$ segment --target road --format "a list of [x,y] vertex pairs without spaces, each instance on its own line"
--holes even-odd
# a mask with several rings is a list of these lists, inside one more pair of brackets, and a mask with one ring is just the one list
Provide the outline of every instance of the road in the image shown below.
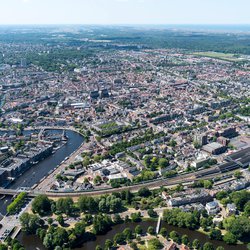
[[[21,228],[21,225],[19,219],[22,214],[31,206],[31,200],[29,200],[19,213],[18,215],[6,215],[0,222],[2,224],[2,228],[0,230],[0,241],[4,241],[7,237],[13,233],[13,238],[17,235]],[[15,232],[14,230],[15,228]]]
[[73,152],[70,156],[65,158],[65,159],[58,167],[54,168],[54,171],[50,174],[35,187],[35,191],[47,191],[52,186],[55,181],[56,176],[66,169],[65,168],[75,161],[75,159],[77,156],[82,154],[82,152],[88,149],[90,144],[91,144],[96,141],[95,140],[94,137],[90,137],[90,142],[86,143],[87,142],[83,142],[77,150]]

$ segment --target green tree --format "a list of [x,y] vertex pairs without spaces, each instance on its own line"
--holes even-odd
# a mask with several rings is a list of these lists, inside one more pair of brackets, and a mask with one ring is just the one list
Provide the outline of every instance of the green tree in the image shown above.
[[68,197],[66,198],[61,198],[57,200],[56,204],[56,208],[59,213],[65,213],[66,215],[70,215],[72,213],[73,209],[73,203],[74,205],[72,198]]
[[107,249],[108,250],[112,248],[113,244],[113,242],[109,239],[108,238],[105,242],[105,250]]
[[125,224],[126,223],[130,222],[130,219],[128,215],[126,215],[124,219]]
[[250,199],[250,192],[249,192],[245,190],[241,191],[240,191],[232,193],[230,196],[233,202],[241,212],[242,210],[243,212],[244,206]]
[[24,249],[20,243],[21,242],[17,242],[12,245],[12,250],[17,250]]
[[245,216],[250,216],[250,201],[248,201],[244,206],[244,212]]
[[36,235],[42,240],[43,240],[46,234],[46,230],[42,228],[38,228],[36,231]]
[[164,236],[162,237],[167,237],[168,233],[167,235],[167,229],[164,227],[163,226],[160,230],[160,235]]
[[37,229],[40,227],[41,227],[41,222],[40,218],[36,215],[34,215],[27,213],[23,213],[20,217],[20,221],[22,228],[22,230],[29,234],[35,234]]
[[223,190],[221,191],[220,191],[216,194],[216,198],[219,200],[223,200],[221,199],[226,198],[228,197],[228,192]]
[[130,190],[126,190],[125,193],[125,199],[127,203],[127,204],[131,204],[131,203],[133,196],[133,195]]
[[214,250],[214,248],[213,244],[212,244],[208,242],[206,242],[203,246],[203,250]]
[[168,160],[164,158],[160,158],[159,160],[159,164],[160,168],[164,169],[165,168],[169,165],[169,164]]
[[115,214],[113,218],[114,225],[115,224],[119,224],[123,222],[123,220],[119,214]]
[[74,231],[76,236],[78,237],[82,236],[85,232],[85,226],[84,222],[77,222],[74,227]]
[[163,246],[161,242],[156,238],[152,238],[154,239],[150,239],[148,242],[148,249],[151,250],[159,250],[163,248]]
[[146,187],[143,187],[139,189],[138,194],[139,196],[144,197],[149,197],[151,194],[150,190]]
[[66,242],[67,244],[69,240],[68,239],[68,234],[66,230],[63,228],[59,227],[55,229],[55,231],[52,236],[53,236],[53,242],[52,240],[53,246],[54,247],[59,246],[63,246]]
[[119,198],[112,197],[112,198],[109,202],[111,212],[112,211],[115,213],[121,211],[122,207],[122,200]]
[[95,249],[96,250],[103,250],[101,246],[99,245],[97,245]]
[[69,241],[69,245],[73,247],[76,243],[77,245],[78,239],[74,232],[72,231],[71,233],[69,230],[69,235],[68,239]]
[[180,227],[186,227],[191,229],[195,229],[199,227],[199,219],[200,215],[195,213],[196,212],[190,213],[192,212],[184,212],[180,209],[173,209],[171,210],[165,210],[163,216],[164,221],[165,221],[169,224]]
[[102,180],[102,179],[98,174],[94,179],[94,184],[100,184]]
[[182,235],[181,240],[182,244],[187,245],[188,245],[189,241],[189,239],[187,235]]
[[227,232],[223,237],[223,241],[224,241],[228,244],[236,244],[237,242],[237,237],[233,234],[231,232]]
[[171,231],[169,235],[170,238],[175,242],[179,243],[180,239],[178,233],[175,231]]
[[147,211],[149,216],[152,218],[154,218],[158,216],[156,212],[152,209],[150,209]]
[[150,167],[151,161],[151,157],[149,156],[145,156],[144,159],[144,164],[148,169]]
[[93,197],[89,196],[80,196],[78,200],[78,206],[81,211],[84,212],[88,211],[90,213],[94,213],[98,211],[98,206],[97,202]]
[[210,233],[209,234],[210,239],[219,240],[223,239],[222,238],[222,235],[220,230],[218,229],[211,229]]
[[21,193],[17,195],[17,196],[14,200],[14,201],[10,203],[7,207],[7,212],[10,214],[14,214],[18,212],[24,204],[25,202],[26,196],[27,198],[27,193],[25,192],[21,192]]
[[93,222],[93,216],[90,214],[85,214],[84,219],[85,224],[88,226],[92,224]]
[[53,237],[52,233],[47,233],[45,237],[44,236],[43,244],[46,248],[51,249],[53,248]]
[[220,203],[221,201],[221,203],[224,207],[228,204],[232,202],[231,201],[229,198],[225,198],[221,199]]
[[204,180],[204,188],[209,189],[211,189],[213,184],[212,183],[210,180]]
[[131,213],[130,217],[131,216],[132,223],[133,222],[140,222],[141,220],[141,216],[140,212],[136,213]]
[[215,249],[217,250],[225,250],[224,247],[220,246]]
[[242,216],[236,217],[232,216],[227,218],[223,221],[223,224],[225,228],[228,232],[230,232],[238,238],[240,239],[241,238],[246,236],[247,237],[250,233],[250,221],[248,217]]
[[102,156],[100,155],[94,155],[93,158],[94,162],[100,162],[102,158]]
[[103,214],[98,214],[100,215],[96,215],[93,220],[93,233],[97,235],[99,234],[103,234],[107,232],[111,227],[111,226],[113,223],[110,217],[110,216]]
[[151,235],[155,234],[155,231],[153,227],[151,226],[149,226],[147,230],[147,233]]
[[133,239],[133,233],[131,229],[130,228],[126,228],[122,231],[124,232],[122,233],[126,241],[128,241],[132,239]]
[[236,170],[234,173],[234,177],[238,179],[240,179],[242,176],[242,172],[240,170]]
[[115,234],[114,238],[114,242],[119,245],[123,244],[125,240],[125,238],[123,234],[122,233],[119,233]]
[[49,225],[52,225],[53,223],[53,218],[49,217],[51,218],[47,218],[49,219],[47,220]]
[[170,178],[177,175],[177,171],[175,170],[169,170],[171,171],[167,171],[164,175],[166,178]]
[[250,250],[250,243],[247,244],[247,249]]
[[207,231],[207,228],[212,224],[210,218],[202,218],[200,222],[201,227],[206,231]]
[[1,243],[0,244],[0,250],[8,250],[8,248],[5,244]]
[[139,250],[139,249],[136,243],[135,242],[131,242],[130,244],[130,248],[133,250]]
[[178,184],[175,189],[177,192],[182,192],[184,190],[184,186],[182,184]]
[[195,239],[192,243],[192,247],[195,249],[199,249],[201,245],[199,240],[197,239]]
[[142,227],[139,225],[138,224],[135,228],[135,231],[136,235],[141,235],[143,231]]
[[83,160],[83,162],[82,162],[84,167],[88,167],[89,166],[91,161],[90,162],[90,157],[89,156],[85,156]]
[[100,211],[104,213],[108,213],[109,211],[109,206],[108,206],[105,198],[102,198],[99,202],[98,207],[99,211]]
[[58,215],[57,219],[56,219],[61,226],[64,226],[64,219],[62,215]]

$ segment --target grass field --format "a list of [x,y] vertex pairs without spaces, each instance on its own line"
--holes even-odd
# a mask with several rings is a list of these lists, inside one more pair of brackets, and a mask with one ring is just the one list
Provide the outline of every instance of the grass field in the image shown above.
[[243,60],[243,59],[234,54],[226,53],[222,53],[210,51],[208,52],[197,52],[193,54],[195,55],[207,57],[223,60],[228,61],[235,62],[239,62]]

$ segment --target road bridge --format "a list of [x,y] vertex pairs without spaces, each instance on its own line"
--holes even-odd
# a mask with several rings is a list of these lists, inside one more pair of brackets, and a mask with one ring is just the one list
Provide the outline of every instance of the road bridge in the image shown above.
[[29,190],[13,189],[8,189],[0,188],[0,195],[4,195],[15,196],[22,192],[26,192],[29,197],[34,197],[38,195],[39,194],[35,194],[33,190]]

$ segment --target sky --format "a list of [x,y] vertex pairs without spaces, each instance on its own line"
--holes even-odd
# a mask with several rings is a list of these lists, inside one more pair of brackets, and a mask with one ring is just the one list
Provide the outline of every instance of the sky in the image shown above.
[[167,24],[250,24],[250,0],[0,0],[0,24],[78,24]]

